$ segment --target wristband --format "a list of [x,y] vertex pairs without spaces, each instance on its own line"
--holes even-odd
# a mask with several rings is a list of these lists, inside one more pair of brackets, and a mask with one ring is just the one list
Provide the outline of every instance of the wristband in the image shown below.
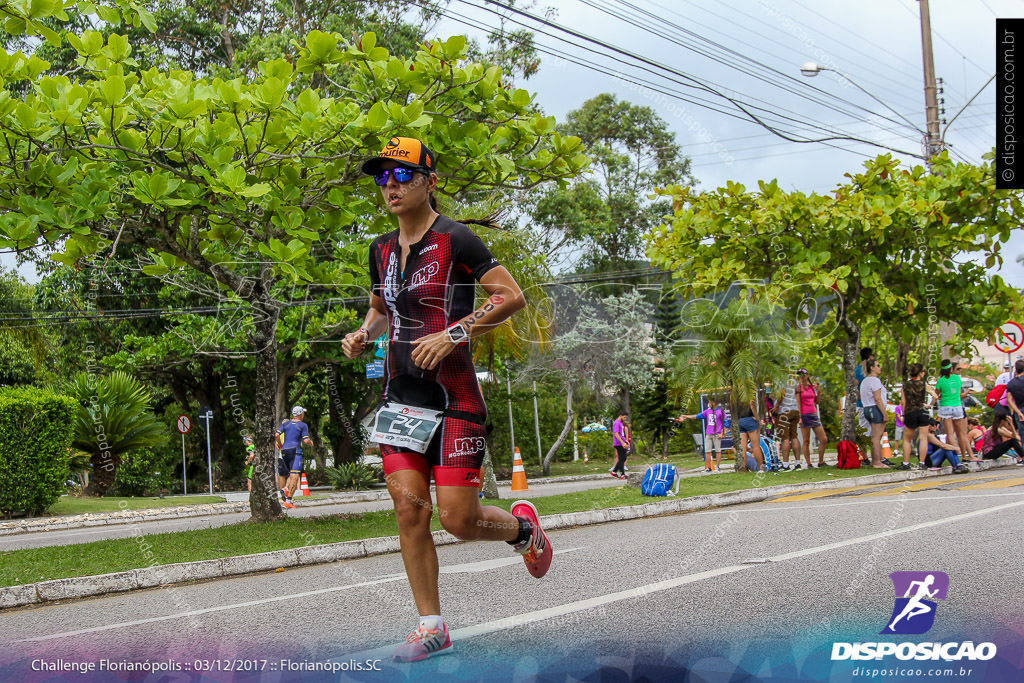
[[357,333],[360,332],[364,333],[366,336],[366,342],[364,343],[369,343],[370,339],[370,335],[368,329],[364,328],[366,327],[362,327],[357,330]]

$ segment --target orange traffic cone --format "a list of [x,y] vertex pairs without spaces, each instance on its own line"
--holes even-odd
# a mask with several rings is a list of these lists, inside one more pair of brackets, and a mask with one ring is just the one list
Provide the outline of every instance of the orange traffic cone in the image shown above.
[[302,471],[300,479],[300,495],[305,496],[311,495],[305,473]]
[[511,489],[513,491],[519,491],[528,490],[528,486],[524,468],[522,462],[520,452],[517,446],[515,449]]
[[888,438],[887,433],[883,432],[881,440],[882,455],[883,459],[888,459],[892,458],[892,452],[890,444]]
[[589,458],[587,449],[585,447],[584,452],[584,462],[589,462]]

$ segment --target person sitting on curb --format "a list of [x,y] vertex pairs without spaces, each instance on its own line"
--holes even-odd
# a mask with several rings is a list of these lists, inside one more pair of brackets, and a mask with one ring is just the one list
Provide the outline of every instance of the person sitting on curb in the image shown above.
[[981,441],[981,454],[984,459],[995,459],[1001,457],[1015,457],[1018,465],[1024,464],[1024,452],[1018,439],[1017,434],[1008,415],[994,413],[992,426],[983,434]]
[[968,467],[961,462],[956,451],[949,445],[938,438],[938,429],[941,423],[935,419],[931,419],[929,426],[929,430],[927,435],[928,449],[924,465],[931,471],[941,471],[943,460],[947,460],[952,468],[952,474],[969,473]]

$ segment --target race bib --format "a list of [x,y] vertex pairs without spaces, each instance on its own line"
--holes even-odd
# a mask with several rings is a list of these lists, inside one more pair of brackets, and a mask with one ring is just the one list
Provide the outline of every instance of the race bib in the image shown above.
[[385,444],[425,454],[428,446],[443,418],[443,411],[395,403],[386,403],[376,413],[370,440],[380,444]]

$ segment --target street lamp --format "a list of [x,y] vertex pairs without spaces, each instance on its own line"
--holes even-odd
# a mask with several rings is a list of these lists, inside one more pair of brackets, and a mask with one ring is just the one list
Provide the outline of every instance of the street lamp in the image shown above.
[[[814,77],[824,71],[832,71],[883,106],[891,112],[895,114],[914,130],[927,137],[927,133],[883,101],[841,72],[834,68],[823,66],[809,60],[800,66],[800,71],[802,75],[809,78]],[[884,117],[891,121],[888,117]]]

